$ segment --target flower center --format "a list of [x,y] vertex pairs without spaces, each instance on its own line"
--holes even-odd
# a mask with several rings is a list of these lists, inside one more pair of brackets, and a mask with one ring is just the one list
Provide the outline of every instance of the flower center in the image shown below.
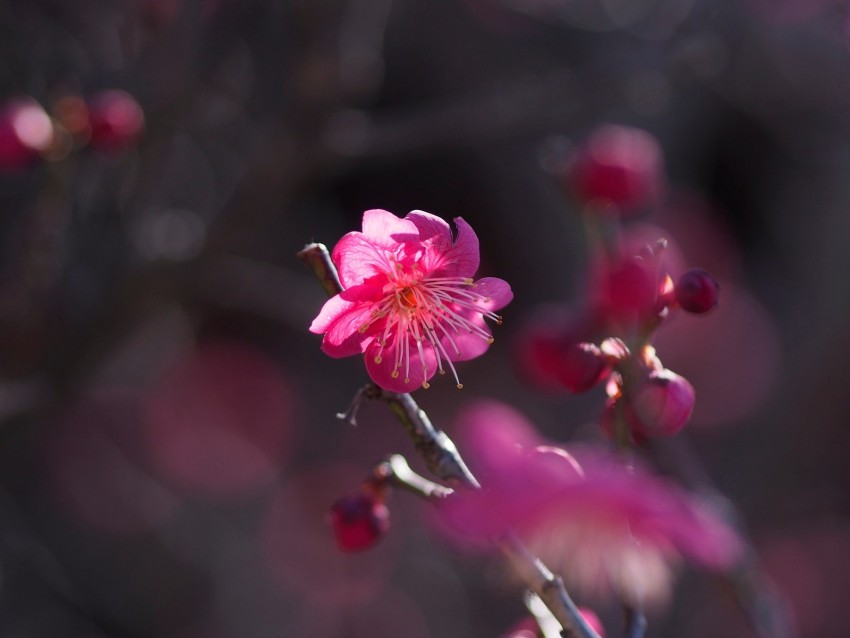
[[403,374],[405,382],[409,384],[411,355],[418,355],[424,379],[422,387],[429,388],[426,349],[430,346],[436,358],[437,372],[445,374],[444,364],[452,373],[458,388],[463,388],[452,361],[463,355],[457,337],[464,334],[475,335],[490,344],[494,338],[481,323],[475,321],[476,316],[486,317],[501,325],[502,318],[486,308],[490,298],[475,291],[472,278],[452,277],[420,277],[415,268],[409,274],[398,268],[384,289],[385,295],[372,313],[371,319],[359,329],[364,333],[379,319],[386,318],[386,323],[378,335],[379,349],[373,360],[379,365],[382,361],[384,350],[394,350],[392,377],[397,378]]

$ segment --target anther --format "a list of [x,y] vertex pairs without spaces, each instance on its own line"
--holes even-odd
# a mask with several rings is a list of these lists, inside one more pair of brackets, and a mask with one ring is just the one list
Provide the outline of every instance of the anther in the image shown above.
[[391,377],[394,379],[398,378],[399,376],[399,371],[396,369],[394,369],[391,373]]
[[458,383],[456,386],[459,390],[464,388],[462,387],[464,387],[462,383]]
[[374,358],[374,362],[375,364],[379,364],[382,362],[382,358],[380,355],[376,355]]
[[425,380],[422,384],[423,389],[428,389],[430,386],[430,384],[426,381]]

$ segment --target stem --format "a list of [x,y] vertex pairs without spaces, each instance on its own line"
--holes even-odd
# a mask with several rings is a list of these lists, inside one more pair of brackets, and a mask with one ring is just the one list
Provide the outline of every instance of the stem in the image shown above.
[[382,465],[384,478],[393,485],[404,489],[425,500],[432,502],[437,502],[446,498],[454,492],[452,489],[429,480],[413,471],[404,457],[398,454],[393,454]]
[[311,268],[327,294],[330,298],[343,291],[343,287],[339,278],[337,270],[325,245],[320,243],[312,243],[305,246],[301,251],[297,253],[298,258],[304,262]]
[[499,542],[499,546],[525,583],[546,605],[563,628],[562,634],[563,638],[599,638],[598,634],[589,626],[568,594],[560,576],[556,575],[528,550],[521,540],[511,533]]

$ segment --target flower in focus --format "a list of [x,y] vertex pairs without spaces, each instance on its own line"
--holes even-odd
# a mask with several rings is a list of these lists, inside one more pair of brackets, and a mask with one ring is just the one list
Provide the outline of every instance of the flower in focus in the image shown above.
[[324,336],[322,350],[334,358],[363,353],[370,377],[382,388],[406,393],[420,386],[428,388],[428,381],[438,372],[450,370],[461,387],[453,362],[472,359],[484,353],[494,340],[484,317],[501,324],[501,318],[494,313],[511,301],[513,294],[506,281],[495,278],[472,279],[479,265],[478,238],[463,218],[456,218],[457,237],[453,238],[451,228],[444,220],[423,211],[414,211],[401,219],[383,209],[364,212],[362,232],[351,232],[344,236],[333,249],[332,258],[338,269],[343,291],[326,302],[309,329]]
[[489,402],[469,408],[461,424],[463,439],[484,459],[481,490],[457,493],[443,504],[441,522],[449,535],[463,546],[473,548],[483,547],[487,540],[510,530],[515,531],[543,561],[563,574],[570,584],[589,594],[616,594],[633,603],[648,604],[666,600],[677,564],[685,557],[710,568],[726,568],[736,559],[740,544],[734,532],[678,487],[637,467],[626,467],[619,458],[588,449],[574,456],[559,448],[539,444],[528,424],[520,423],[521,416],[500,404]]

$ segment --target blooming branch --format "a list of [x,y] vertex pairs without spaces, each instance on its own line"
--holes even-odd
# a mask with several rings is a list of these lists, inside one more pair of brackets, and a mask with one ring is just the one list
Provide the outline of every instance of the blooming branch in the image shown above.
[[[349,420],[353,419],[360,402],[366,398],[380,399],[386,402],[405,428],[431,471],[441,479],[472,489],[477,489],[481,486],[466,466],[452,441],[445,433],[434,428],[426,414],[416,403],[409,394],[385,391],[375,386],[367,386],[359,391],[351,408],[340,417]],[[515,537],[505,537],[499,545],[529,589],[542,599],[563,628],[563,637],[568,638],[599,638],[598,634],[587,623],[565,589],[562,579],[554,574]],[[306,246],[297,256],[311,267],[328,292],[335,290],[339,293],[343,290],[342,281],[334,275],[336,268],[325,247],[316,243]]]

